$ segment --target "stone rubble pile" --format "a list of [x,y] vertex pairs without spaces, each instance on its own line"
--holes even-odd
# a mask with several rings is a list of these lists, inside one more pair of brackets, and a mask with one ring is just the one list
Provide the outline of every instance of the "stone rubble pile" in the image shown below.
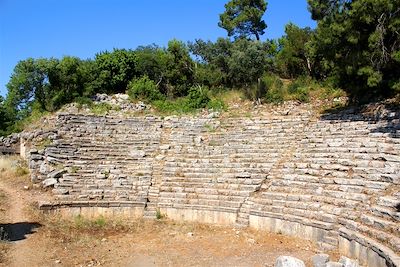
[[112,105],[118,106],[122,111],[142,111],[148,109],[152,108],[151,107],[143,102],[133,103],[129,100],[129,96],[126,94],[116,94],[112,95],[102,94],[97,94],[91,98],[96,103],[106,103]]
[[19,133],[15,133],[5,137],[1,136],[0,137],[0,146],[9,147],[10,147],[20,142],[20,135]]

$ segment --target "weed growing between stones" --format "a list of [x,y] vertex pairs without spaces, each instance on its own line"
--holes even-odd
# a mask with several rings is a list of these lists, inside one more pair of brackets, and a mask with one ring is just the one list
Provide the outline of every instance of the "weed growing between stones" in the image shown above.
[[46,138],[40,141],[35,145],[36,149],[41,150],[46,148],[52,144],[52,140],[48,138]]
[[166,216],[166,215],[162,213],[161,213],[160,209],[157,209],[156,212],[156,218],[157,220],[161,220],[167,217]]

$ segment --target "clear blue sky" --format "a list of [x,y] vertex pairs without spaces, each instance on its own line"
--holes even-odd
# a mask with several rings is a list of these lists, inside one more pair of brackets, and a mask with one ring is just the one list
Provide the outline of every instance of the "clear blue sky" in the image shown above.
[[[65,55],[77,56],[81,58],[92,58],[97,52],[117,48],[135,48],[139,45],[156,44],[164,47],[170,39],[175,38],[185,41],[190,41],[198,38],[215,41],[217,37],[226,37],[226,31],[218,27],[219,14],[224,11],[224,4],[229,0],[77,0],[0,0],[0,94],[4,96],[6,92],[6,86],[14,67],[18,61],[31,57],[55,57],[59,58]],[[302,27],[309,26],[314,27],[315,23],[311,20],[307,7],[306,0],[268,0],[268,9],[264,17],[268,27],[263,38],[277,38],[283,35],[285,23],[292,22]]]

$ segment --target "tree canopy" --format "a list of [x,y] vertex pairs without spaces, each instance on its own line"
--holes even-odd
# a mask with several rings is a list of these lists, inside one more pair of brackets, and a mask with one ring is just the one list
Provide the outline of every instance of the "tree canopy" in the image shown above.
[[279,52],[276,59],[276,63],[279,71],[282,76],[286,78],[293,78],[306,75],[314,75],[314,66],[315,64],[310,46],[311,46],[311,39],[314,33],[309,27],[301,28],[292,23],[288,23],[285,28],[285,36],[279,39]]
[[310,10],[313,18],[319,22],[313,44],[316,53],[324,62],[326,68],[325,72],[336,79],[338,85],[346,89],[355,99],[359,96],[384,95],[390,95],[400,90],[400,0],[308,0]]
[[260,40],[260,35],[264,35],[264,31],[267,27],[265,21],[261,19],[267,9],[267,2],[264,0],[230,0],[225,6],[225,12],[220,15],[220,21],[218,25],[228,31],[228,36],[232,36],[236,38],[250,38],[251,34],[255,36],[257,40]]

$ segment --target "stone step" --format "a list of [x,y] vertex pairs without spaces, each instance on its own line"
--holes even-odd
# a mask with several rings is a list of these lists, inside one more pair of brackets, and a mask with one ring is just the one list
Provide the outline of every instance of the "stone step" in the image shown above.
[[398,232],[393,233],[389,231],[382,230],[376,229],[370,226],[365,225],[360,222],[352,220],[347,220],[343,218],[339,218],[339,220],[340,224],[344,225],[347,229],[354,231],[356,231],[381,243],[387,244],[390,247],[396,251],[400,251],[400,237],[398,237]]
[[400,211],[397,211],[397,207],[396,209],[378,205],[372,205],[370,208],[372,214],[373,214],[378,217],[388,220],[400,221]]
[[390,232],[399,237],[400,237],[400,224],[395,220],[390,220],[390,221],[384,218],[379,217],[366,213],[362,213],[360,219],[363,224],[373,228],[379,230],[387,232]]
[[337,248],[339,241],[338,242],[338,237],[330,237],[326,236],[325,238],[324,236],[323,242],[326,244],[332,245],[333,247]]
[[336,245],[328,244],[330,243],[321,242],[317,242],[317,244],[318,248],[325,252],[334,251],[338,250]]

